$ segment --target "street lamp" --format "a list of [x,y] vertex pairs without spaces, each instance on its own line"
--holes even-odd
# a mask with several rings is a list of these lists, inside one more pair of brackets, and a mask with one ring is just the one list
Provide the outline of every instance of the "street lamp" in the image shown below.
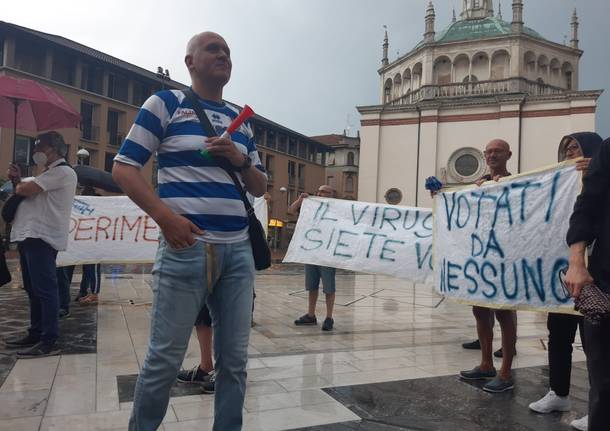
[[84,148],[82,148],[77,151],[77,155],[78,163],[79,165],[83,165],[84,160],[89,158],[90,157],[90,153]]

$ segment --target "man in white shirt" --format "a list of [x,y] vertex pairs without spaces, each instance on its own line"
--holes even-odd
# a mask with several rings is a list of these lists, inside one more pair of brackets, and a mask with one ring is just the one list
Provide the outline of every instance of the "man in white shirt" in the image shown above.
[[18,242],[18,247],[24,287],[29,297],[31,322],[28,334],[23,337],[6,341],[7,346],[26,349],[17,352],[18,357],[25,358],[47,356],[57,353],[58,323],[59,303],[55,261],[58,251],[63,251],[67,248],[70,217],[77,181],[76,173],[64,158],[68,148],[58,132],[48,132],[39,136],[35,143],[33,157],[34,162],[45,167],[44,173],[32,178],[21,179],[19,168],[15,165],[9,166],[8,177],[13,183],[16,194],[24,197],[17,210],[12,224],[11,242]]

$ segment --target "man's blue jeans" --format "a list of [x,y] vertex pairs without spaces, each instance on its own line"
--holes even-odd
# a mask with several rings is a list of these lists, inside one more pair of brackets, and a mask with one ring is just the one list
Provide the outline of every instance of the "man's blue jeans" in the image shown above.
[[153,269],[153,290],[154,294],[148,351],[135,388],[133,409],[129,425],[129,431],[154,431],[160,426],[168,405],[170,388],[174,384],[185,354],[194,323],[203,304],[207,302],[212,317],[216,378],[214,431],[232,431],[241,430],[242,414],[246,385],[247,351],[250,331],[254,276],[254,265],[251,246],[249,241],[232,244],[215,244],[217,278],[211,294],[207,288],[207,271],[206,244],[200,241],[191,247],[179,250],[172,249],[161,239]]
[[56,272],[56,261],[57,251],[43,240],[36,238],[27,238],[23,241],[19,242],[18,247],[24,287],[28,295],[30,304],[30,324],[29,333],[44,343],[53,344],[58,337],[58,323],[59,305],[58,288]]

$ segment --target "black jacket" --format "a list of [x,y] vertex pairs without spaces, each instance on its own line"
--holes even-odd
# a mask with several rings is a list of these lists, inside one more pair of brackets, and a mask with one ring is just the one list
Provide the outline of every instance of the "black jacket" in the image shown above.
[[610,294],[610,139],[606,139],[601,145],[597,154],[593,158],[583,179],[583,189],[576,202],[570,221],[570,226],[567,236],[568,246],[580,242],[595,243],[589,262],[589,270],[597,285]]

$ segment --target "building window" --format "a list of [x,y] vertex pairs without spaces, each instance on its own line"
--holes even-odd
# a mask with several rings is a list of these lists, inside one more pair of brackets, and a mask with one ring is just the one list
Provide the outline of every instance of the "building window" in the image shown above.
[[327,185],[328,185],[334,189],[335,191],[336,189],[336,184],[335,177],[333,176],[327,176],[326,186]]
[[351,176],[347,176],[345,184],[345,192],[349,193],[353,193],[354,189],[354,180],[353,176],[349,175]]
[[295,184],[296,172],[296,163],[293,161],[288,161],[288,175],[289,185],[293,185]]
[[111,173],[114,161],[114,157],[116,156],[116,153],[110,153],[106,152],[105,155],[105,159],[104,170],[107,172]]
[[15,65],[17,69],[39,76],[43,76],[45,71],[46,53],[45,47],[31,40],[21,39],[17,39],[15,49]]
[[297,143],[295,139],[293,138],[289,138],[288,153],[291,155],[296,156],[297,154]]
[[133,86],[133,100],[131,103],[140,107],[148,98],[152,94],[150,86],[138,81],[134,81]]
[[387,203],[391,205],[397,205],[402,201],[403,197],[402,191],[397,188],[390,188],[386,193],[384,197]]
[[93,92],[97,94],[102,94],[103,80],[103,69],[98,66],[88,64],[84,64],[82,68],[81,81],[81,88],[88,91]]
[[255,140],[257,146],[266,146],[265,141],[265,129],[262,127],[257,125],[254,130],[254,134]]
[[53,59],[52,79],[59,82],[69,85],[74,85],[74,76],[76,67],[74,58],[62,53],[56,52]]
[[305,165],[303,164],[298,164],[298,187],[302,189],[306,188],[305,187]]
[[27,136],[17,135],[15,145],[15,163],[21,166],[29,166],[34,164],[31,159],[32,151],[35,139]]
[[350,166],[354,166],[355,164],[355,156],[353,152],[348,152],[347,157],[347,165]]
[[107,96],[112,98],[126,102],[128,101],[128,80],[123,76],[116,74],[108,74],[108,92]]
[[97,121],[96,121],[98,114],[99,106],[95,104],[85,101],[81,101],[81,138],[86,140],[95,141],[99,141],[99,126],[96,125]]
[[267,154],[265,156],[265,167],[268,180],[269,181],[273,181],[274,163],[274,156]]
[[281,134],[279,135],[278,144],[278,151],[285,153],[287,152],[287,139],[286,135]]
[[302,159],[307,159],[307,144],[304,142],[299,142],[298,147],[298,157]]
[[109,145],[120,146],[124,138],[124,133],[123,128],[124,118],[125,114],[123,112],[109,109],[107,119],[107,129],[109,140]]
[[448,168],[448,172],[452,178],[458,182],[473,182],[480,178],[485,173],[485,163],[483,155],[480,151],[474,148],[463,148],[453,153],[449,160]]
[[268,130],[267,133],[266,142],[266,146],[269,148],[273,149],[277,149],[277,143],[276,134],[273,130]]

